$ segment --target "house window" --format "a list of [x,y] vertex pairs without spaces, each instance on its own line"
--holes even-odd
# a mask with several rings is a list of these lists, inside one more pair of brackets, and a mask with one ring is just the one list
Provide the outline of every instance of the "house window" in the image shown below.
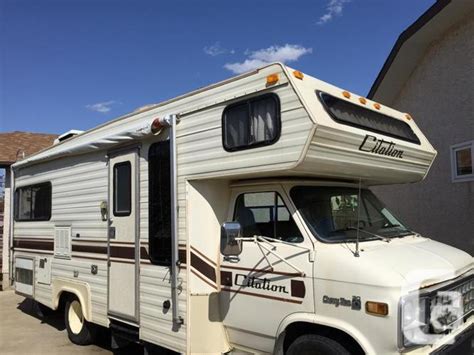
[[258,192],[254,193],[247,193],[239,195],[236,201],[234,216],[234,220],[241,224],[243,237],[263,236],[289,242],[299,243],[303,241],[303,237],[281,197],[275,192]]
[[276,142],[280,135],[281,126],[280,117],[280,103],[277,95],[273,94],[268,94],[236,103],[226,107],[223,113],[222,124],[222,136],[224,149],[228,151],[235,151],[259,147],[272,144]]
[[115,216],[129,216],[131,213],[131,165],[128,161],[126,162],[118,163],[114,165],[114,207],[113,211]]
[[474,158],[474,140],[451,146],[451,159],[452,181],[455,182],[474,181],[474,170],[473,166]]
[[155,143],[150,147],[148,159],[149,167],[149,192],[148,196],[149,204],[149,253],[152,263],[165,266],[171,266],[171,185],[170,162],[170,142],[169,140]]
[[52,193],[51,182],[36,184],[17,188],[15,192],[15,221],[48,221],[51,217],[51,203]]

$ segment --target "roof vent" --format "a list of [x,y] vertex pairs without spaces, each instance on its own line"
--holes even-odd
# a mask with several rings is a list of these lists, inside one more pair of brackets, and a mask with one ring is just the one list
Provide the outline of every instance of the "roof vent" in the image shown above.
[[57,144],[66,140],[74,137],[78,135],[83,133],[85,131],[77,130],[69,130],[58,137],[54,140],[54,144]]

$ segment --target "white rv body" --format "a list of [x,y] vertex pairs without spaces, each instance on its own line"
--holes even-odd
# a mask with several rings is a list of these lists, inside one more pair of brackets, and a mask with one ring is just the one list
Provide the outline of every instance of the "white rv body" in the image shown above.
[[[184,353],[222,353],[234,350],[262,353],[286,350],[285,335],[303,328],[304,324],[318,325],[318,329],[336,329],[366,353],[396,353],[407,350],[399,345],[399,304],[409,273],[421,269],[444,269],[419,282],[431,287],[451,279],[472,278],[472,257],[460,251],[414,234],[388,243],[378,240],[361,243],[360,257],[354,257],[355,243],[323,243],[315,237],[291,197],[293,186],[322,186],[369,187],[373,185],[417,182],[425,177],[437,153],[410,116],[354,95],[280,64],[272,64],[257,70],[132,113],[63,141],[14,165],[14,189],[48,183],[51,188],[51,214],[46,221],[23,221],[19,218],[13,222],[13,264],[20,272],[15,274],[17,291],[53,309],[58,308],[64,295],[74,295],[80,301],[86,321],[108,327],[114,322],[136,328],[142,341]],[[234,219],[237,198],[246,192],[252,193],[274,191],[285,205],[304,240],[296,245],[276,243],[271,248],[259,242],[244,241],[242,253],[236,260],[221,255],[221,225]],[[174,128],[176,136],[176,251],[178,257],[175,276],[170,265],[159,265],[150,260],[149,233],[149,157],[151,144],[168,141]],[[241,101],[267,94],[277,95],[280,107],[281,133],[274,142],[250,149],[230,151],[223,148],[223,113],[227,107]],[[328,114],[318,96],[319,91],[404,122],[420,140],[418,144],[337,122]],[[115,204],[115,169],[125,164],[129,170],[129,213],[112,215]],[[330,303],[330,297],[351,297],[356,295],[363,304],[361,310],[351,311]],[[382,318],[364,312],[365,301],[379,301],[388,304],[388,315]],[[175,115],[180,121],[172,128],[151,129],[155,119]],[[473,325],[472,315],[461,326],[438,342],[439,347]],[[178,299],[173,303],[173,291]]]

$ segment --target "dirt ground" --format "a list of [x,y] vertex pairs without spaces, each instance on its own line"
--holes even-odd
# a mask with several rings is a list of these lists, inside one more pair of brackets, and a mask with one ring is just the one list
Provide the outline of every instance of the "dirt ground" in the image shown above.
[[143,354],[143,349],[139,346],[133,345],[119,351],[113,351],[110,347],[110,336],[105,329],[96,344],[88,346],[80,346],[73,344],[69,341],[64,323],[64,316],[60,313],[56,313],[43,319],[38,315],[37,308],[34,302],[17,295],[12,291],[0,292],[0,354],[4,355],[9,354],[65,354],[69,355],[80,354]]

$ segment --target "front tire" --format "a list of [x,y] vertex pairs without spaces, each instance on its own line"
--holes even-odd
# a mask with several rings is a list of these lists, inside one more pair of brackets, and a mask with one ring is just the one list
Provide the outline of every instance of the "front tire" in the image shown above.
[[92,344],[95,339],[97,331],[96,327],[85,319],[82,306],[79,300],[75,297],[72,297],[67,300],[65,308],[65,322],[69,338],[72,343],[79,345],[88,345]]
[[289,347],[286,353],[288,355],[350,355],[350,353],[341,345],[335,341],[329,338],[313,334],[309,334],[298,337]]

